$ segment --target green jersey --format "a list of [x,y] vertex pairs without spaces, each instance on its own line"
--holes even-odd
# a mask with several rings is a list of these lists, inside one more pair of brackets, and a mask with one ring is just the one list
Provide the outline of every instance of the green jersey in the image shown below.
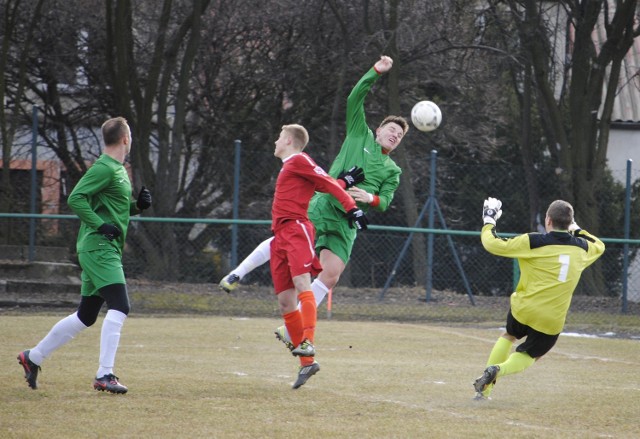
[[600,240],[582,229],[577,237],[567,232],[529,233],[506,239],[497,236],[493,225],[485,224],[482,230],[481,239],[484,248],[492,254],[517,259],[520,267],[520,279],[510,300],[512,314],[519,322],[547,335],[556,335],[562,331],[573,294],[583,270],[590,265],[603,254],[606,245]]
[[[106,154],[102,154],[79,181],[69,196],[67,202],[70,208],[77,214],[81,221],[77,242],[77,253],[109,248],[114,249],[121,255],[124,246],[130,215],[138,212],[134,202],[131,198],[132,190],[130,181],[124,165]],[[111,242],[97,230],[104,222],[114,225],[123,233]]]
[[[376,142],[374,133],[368,126],[365,118],[364,103],[366,97],[372,86],[379,76],[375,69],[371,68],[359,81],[354,87],[347,100],[346,115],[346,136],[339,153],[331,165],[329,174],[336,179],[341,172],[357,166],[364,170],[365,180],[356,186],[372,194],[379,196],[379,203],[374,209],[384,212],[390,204],[400,181],[401,168],[387,155],[383,153],[382,147]],[[335,208],[340,212],[344,211],[339,202],[331,194],[317,193],[314,197],[327,197]],[[360,208],[366,211],[369,207],[369,203],[358,203]]]

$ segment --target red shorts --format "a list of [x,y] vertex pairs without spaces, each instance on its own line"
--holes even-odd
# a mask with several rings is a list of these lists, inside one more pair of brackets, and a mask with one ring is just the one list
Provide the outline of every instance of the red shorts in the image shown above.
[[313,277],[322,271],[322,267],[314,249],[315,230],[313,224],[309,221],[290,221],[279,227],[271,244],[271,252],[270,267],[276,295],[285,290],[294,288],[293,277],[309,272]]

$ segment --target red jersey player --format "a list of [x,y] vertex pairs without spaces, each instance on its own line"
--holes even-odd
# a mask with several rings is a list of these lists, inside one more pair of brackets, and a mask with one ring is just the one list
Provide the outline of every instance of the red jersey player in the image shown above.
[[366,230],[368,222],[363,212],[357,208],[354,200],[335,179],[331,177],[303,151],[309,139],[306,129],[299,125],[294,124],[283,126],[279,137],[275,143],[274,155],[284,162],[277,179],[272,209],[272,228],[274,239],[271,244],[270,268],[280,310],[293,344],[292,354],[299,357],[301,364],[297,380],[292,387],[296,390],[321,368],[314,359],[315,353],[313,342],[317,316],[316,304],[311,288],[311,275],[317,275],[322,269],[314,249],[315,229],[308,217],[307,211],[310,200],[316,191],[332,194],[343,206],[352,227]]

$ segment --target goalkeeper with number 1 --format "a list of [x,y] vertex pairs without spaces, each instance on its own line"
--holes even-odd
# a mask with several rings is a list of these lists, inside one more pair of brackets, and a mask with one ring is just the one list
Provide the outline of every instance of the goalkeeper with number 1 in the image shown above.
[[[496,232],[496,223],[502,213],[502,203],[499,199],[489,198],[483,204],[483,225],[481,239],[484,248],[493,255],[518,259],[521,275],[515,291],[511,294],[509,311],[507,316],[506,331],[501,335],[491,351],[484,373],[475,382],[476,400],[488,399],[497,378],[523,371],[548,352],[555,344],[563,328],[574,290],[580,279],[582,271],[598,259],[604,253],[605,245],[601,240],[580,228],[575,222],[573,207],[567,201],[557,200],[548,205],[545,220],[546,233],[527,233],[507,239],[499,237]],[[510,352],[515,341],[526,337],[525,341],[517,346],[514,353]]]
[[[382,56],[362,77],[354,87],[347,99],[346,118],[346,137],[339,153],[330,167],[329,174],[337,178],[364,211],[370,208],[383,212],[389,207],[400,181],[401,169],[389,156],[400,144],[409,127],[404,117],[391,115],[384,118],[374,132],[368,127],[364,107],[365,98],[378,78],[392,68],[393,60],[387,56]],[[343,209],[335,198],[328,194],[316,193],[309,206],[309,216],[316,229],[316,247],[323,270],[311,285],[317,304],[321,303],[329,292],[337,283],[348,262],[358,230],[350,228]],[[248,273],[269,260],[269,247],[272,237],[263,242],[233,270],[221,280],[220,287],[228,292],[236,288],[240,280]],[[282,326],[275,333],[290,349],[289,337]]]

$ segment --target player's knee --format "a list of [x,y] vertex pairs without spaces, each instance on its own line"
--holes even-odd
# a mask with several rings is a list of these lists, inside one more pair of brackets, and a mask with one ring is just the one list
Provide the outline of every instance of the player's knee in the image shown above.
[[118,311],[126,315],[128,315],[130,311],[130,304],[125,284],[112,284],[100,289],[100,293],[106,302],[109,309]]
[[327,269],[323,267],[323,271],[319,275],[318,277],[322,283],[326,286],[327,289],[331,289],[335,287],[340,277],[341,272],[338,270],[333,270]]
[[114,306],[109,308],[112,309],[122,312],[123,314],[128,316],[128,315],[130,311],[130,304],[128,300],[125,301]]
[[87,327],[89,327],[93,325],[97,320],[98,314],[97,312],[90,312],[86,310],[82,309],[78,309],[77,314],[78,319]]

